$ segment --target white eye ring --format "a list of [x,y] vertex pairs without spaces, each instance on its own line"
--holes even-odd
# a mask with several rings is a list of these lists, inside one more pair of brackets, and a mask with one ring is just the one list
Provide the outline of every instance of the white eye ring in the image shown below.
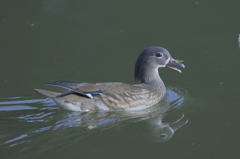
[[154,55],[158,58],[162,58],[163,54],[159,52],[158,52]]

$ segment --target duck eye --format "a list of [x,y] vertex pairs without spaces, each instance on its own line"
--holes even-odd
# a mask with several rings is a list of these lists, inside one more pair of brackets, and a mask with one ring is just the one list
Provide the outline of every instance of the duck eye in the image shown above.
[[156,57],[162,57],[162,53],[156,53]]

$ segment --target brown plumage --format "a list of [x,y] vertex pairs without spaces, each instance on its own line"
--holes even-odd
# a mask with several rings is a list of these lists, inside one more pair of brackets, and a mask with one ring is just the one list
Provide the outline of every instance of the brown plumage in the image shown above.
[[167,50],[161,47],[154,46],[145,49],[139,56],[136,63],[135,68],[135,80],[141,80],[141,84],[133,85],[122,83],[115,82],[101,83],[80,83],[63,81],[59,81],[52,83],[46,84],[65,88],[70,90],[69,92],[61,93],[53,92],[37,89],[34,90],[38,92],[52,98],[59,106],[59,107],[67,110],[76,111],[103,111],[122,110],[126,111],[139,110],[145,109],[157,103],[164,97],[166,90],[165,86],[158,73],[158,67],[167,67],[179,72],[182,72],[174,66],[184,67],[184,65],[177,61],[173,59]]

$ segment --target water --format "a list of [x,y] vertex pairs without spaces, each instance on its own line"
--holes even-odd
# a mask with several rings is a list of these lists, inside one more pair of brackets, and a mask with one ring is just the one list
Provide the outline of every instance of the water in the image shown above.
[[[63,0],[59,1],[49,0],[29,1],[25,0],[20,2],[1,1],[0,36],[1,47],[0,70],[0,158],[78,158],[82,157],[93,158],[233,158],[239,158],[239,132],[238,128],[240,99],[239,88],[239,63],[240,53],[238,44],[239,28],[239,1],[205,1],[148,1],[144,2],[136,1],[91,1],[87,2]],[[78,112],[72,112],[60,111],[54,102],[33,91],[33,89],[38,88],[56,91],[65,91],[61,89],[43,85],[44,83],[62,80],[85,82],[115,82],[136,83],[133,78],[134,64],[140,52],[148,46],[161,46],[167,48],[173,57],[177,59],[183,59],[186,67],[181,74],[166,68],[159,69],[160,76],[167,86],[168,92],[164,102],[143,113],[126,114],[122,113],[104,113],[82,114]],[[152,137],[155,132],[161,132],[158,139],[166,137],[163,133],[169,132],[171,123],[180,118],[184,114],[180,122],[189,121],[173,133],[166,135],[171,138],[164,142]],[[161,121],[159,125],[156,121]]]
[[[144,111],[132,112],[105,112],[85,113],[60,111],[54,102],[50,99],[43,99],[27,100],[17,97],[15,101],[3,102],[0,103],[0,113],[2,118],[1,125],[4,129],[2,129],[1,134],[2,147],[6,150],[1,152],[7,156],[9,155],[13,149],[17,149],[15,152],[14,157],[19,157],[18,153],[27,154],[32,157],[36,155],[40,157],[45,155],[45,153],[28,153],[34,151],[34,149],[43,149],[47,151],[54,151],[60,149],[65,149],[66,145],[74,143],[79,146],[86,142],[90,139],[94,137],[99,133],[107,133],[112,130],[117,131],[125,129],[128,127],[136,127],[137,133],[144,141],[163,142],[170,140],[178,129],[187,124],[188,120],[182,120],[183,116],[178,112],[173,121],[164,122],[166,116],[172,117],[170,115],[173,110],[178,109],[185,105],[186,101],[189,101],[186,89],[167,86],[167,94],[165,99],[156,105]],[[181,119],[176,119],[181,115]],[[24,154],[22,157],[26,157]]]

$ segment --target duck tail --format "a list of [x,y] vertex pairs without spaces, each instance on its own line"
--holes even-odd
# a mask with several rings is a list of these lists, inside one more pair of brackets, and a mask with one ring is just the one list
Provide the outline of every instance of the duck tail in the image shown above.
[[60,93],[48,91],[39,89],[33,89],[37,92],[40,93],[49,97],[53,97],[51,98],[58,96]]

